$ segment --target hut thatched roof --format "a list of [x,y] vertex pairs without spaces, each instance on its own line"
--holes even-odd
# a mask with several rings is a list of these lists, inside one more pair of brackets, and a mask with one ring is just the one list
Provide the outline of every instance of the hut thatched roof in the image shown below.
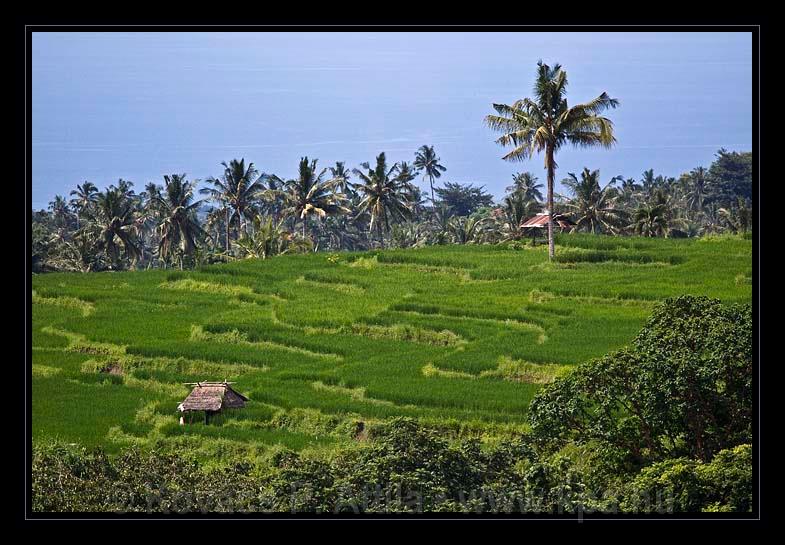
[[245,402],[249,399],[232,389],[228,382],[201,382],[195,384],[192,391],[178,407],[181,412],[192,411],[218,411],[225,408],[241,408],[245,406]]

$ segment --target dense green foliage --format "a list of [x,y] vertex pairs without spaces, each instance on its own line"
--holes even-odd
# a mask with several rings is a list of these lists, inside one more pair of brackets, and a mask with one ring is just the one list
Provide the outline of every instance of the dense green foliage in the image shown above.
[[532,431],[541,441],[562,445],[568,441],[595,442],[595,448],[625,467],[637,468],[662,459],[683,456],[707,461],[719,450],[737,445],[752,437],[752,319],[750,306],[724,306],[714,299],[681,297],[658,308],[629,347],[588,363],[543,389],[532,404]]

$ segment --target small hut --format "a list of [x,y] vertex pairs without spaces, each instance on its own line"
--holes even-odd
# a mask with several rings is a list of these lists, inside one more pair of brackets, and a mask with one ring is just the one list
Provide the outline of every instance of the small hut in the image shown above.
[[[544,232],[547,233],[548,221],[548,211],[539,213],[532,217],[522,222],[519,226],[524,232],[530,234],[532,238],[532,244],[534,244],[538,235]],[[554,224],[554,231],[558,230],[563,232],[571,229],[574,224],[568,217],[562,214],[554,214],[553,220]]]
[[178,405],[178,409],[181,413],[180,424],[184,424],[184,417],[185,413],[204,412],[205,424],[209,423],[209,418],[225,409],[243,408],[248,398],[237,392],[231,387],[229,382],[206,382],[188,383],[193,389],[183,402]]
[[[525,229],[547,229],[548,225],[548,212],[542,212],[522,222],[519,227]],[[561,230],[569,230],[574,224],[570,219],[561,214],[554,214],[554,225]]]

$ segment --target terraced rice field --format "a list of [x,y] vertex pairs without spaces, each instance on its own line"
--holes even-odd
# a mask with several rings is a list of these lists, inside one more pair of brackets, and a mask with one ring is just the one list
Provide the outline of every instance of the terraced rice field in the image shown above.
[[[56,438],[114,449],[130,444],[172,444],[197,450],[265,452],[274,444],[293,449],[321,448],[345,439],[357,421],[371,422],[397,415],[414,416],[430,423],[493,435],[522,430],[529,401],[539,388],[581,361],[604,354],[631,341],[659,299],[682,294],[707,295],[729,302],[751,301],[752,241],[738,238],[671,240],[565,235],[558,239],[557,262],[549,265],[545,247],[513,249],[503,246],[451,246],[359,253],[291,255],[263,261],[248,260],[191,271],[146,271],[115,273],[37,275],[32,279],[32,432],[34,440]],[[212,421],[179,427],[176,406],[188,393],[185,381],[234,380],[236,389],[251,398],[247,407]]]

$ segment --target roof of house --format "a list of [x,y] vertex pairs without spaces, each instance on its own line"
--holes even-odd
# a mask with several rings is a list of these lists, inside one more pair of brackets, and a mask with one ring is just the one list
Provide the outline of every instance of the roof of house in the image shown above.
[[238,408],[243,407],[248,398],[232,389],[228,382],[200,382],[195,384],[194,388],[184,401],[179,404],[178,408],[181,412],[190,411],[217,411],[223,408]]
[[[531,227],[536,228],[540,228],[547,227],[548,223],[548,212],[544,213],[539,213],[520,224],[520,228],[527,228]],[[563,228],[568,227],[572,224],[571,223],[568,218],[558,215],[554,215],[554,223]]]

